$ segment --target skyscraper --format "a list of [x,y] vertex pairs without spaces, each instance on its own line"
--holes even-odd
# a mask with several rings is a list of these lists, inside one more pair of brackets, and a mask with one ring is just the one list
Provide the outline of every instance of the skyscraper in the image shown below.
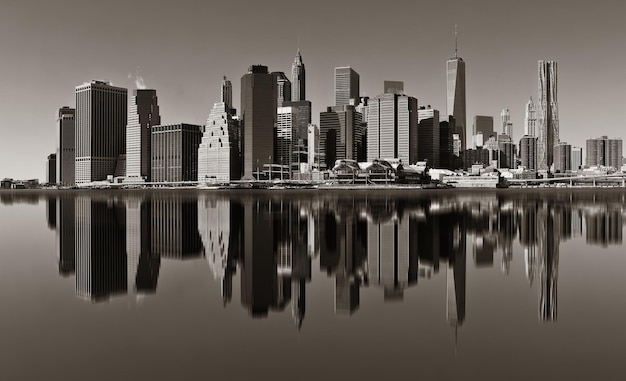
[[571,155],[572,161],[572,171],[576,171],[582,168],[583,161],[582,158],[583,157],[582,150],[583,152],[582,147],[578,147],[574,146],[572,148],[572,157]]
[[290,80],[287,77],[284,72],[273,72],[270,74],[275,78],[276,84],[276,91],[277,107],[282,107],[284,102],[291,101],[291,97],[292,93],[291,84]]
[[513,125],[510,119],[510,112],[508,108],[506,108],[502,110],[501,115],[501,133],[508,135],[511,139],[513,139],[512,132],[513,134],[512,129]]
[[400,159],[405,164],[414,164],[418,159],[417,155],[418,141],[418,100],[413,97],[392,93],[387,93],[368,100],[367,141],[367,160],[372,161],[376,159]]
[[418,126],[417,149],[416,159],[419,161],[426,160],[431,168],[441,168],[441,163],[440,156],[441,152],[440,141],[440,119],[438,110],[433,109],[429,106],[428,108],[422,106],[418,111]]
[[231,106],[232,100],[232,83],[224,77],[221,87],[221,100],[215,104],[210,112],[198,151],[198,182],[228,182],[241,178],[241,161],[238,123],[233,117]]
[[349,105],[328,107],[326,112],[320,113],[320,150],[319,154],[329,170],[335,165],[335,160],[346,159],[359,161],[363,161],[364,157],[359,157],[359,152],[362,152],[363,135],[361,114],[356,111],[354,106]]
[[538,169],[543,170],[548,170],[554,161],[553,151],[555,146],[559,141],[559,127],[558,110],[557,87],[557,63],[554,61],[548,61],[540,60],[538,63],[539,85],[539,90],[538,145],[537,149],[538,157]]
[[487,140],[491,137],[497,136],[493,126],[493,117],[491,116],[476,115],[474,118],[473,129],[472,144],[472,148],[482,147]]
[[133,95],[129,106],[128,115],[128,122],[126,130],[126,177],[135,180],[144,179],[149,182],[151,178],[151,127],[161,123],[157,99],[156,90],[138,89],[133,91]]
[[586,158],[586,166],[589,167],[595,166],[612,167],[617,170],[621,169],[622,163],[623,150],[621,138],[613,139],[609,139],[608,136],[602,136],[599,138],[594,138],[586,140],[586,147],[587,151]]
[[75,109],[66,106],[58,110],[56,137],[57,141],[56,156],[56,167],[57,183],[64,185],[70,185],[75,183]]
[[153,182],[167,182],[198,181],[198,150],[202,137],[202,126],[181,123],[172,125],[158,125],[152,127],[151,144],[152,150],[152,172],[151,177]]
[[126,153],[127,95],[127,89],[113,86],[108,82],[94,80],[76,87],[76,117],[75,122],[76,126],[75,147],[75,183],[81,183],[105,180],[107,176],[114,174],[119,156]]
[[57,157],[55,153],[51,153],[47,158],[46,163],[46,182],[49,184],[56,184],[57,182],[57,174],[56,170],[57,166]]
[[241,108],[243,140],[243,179],[252,179],[258,170],[262,170],[264,165],[273,163],[276,115],[277,111],[276,82],[273,76],[269,74],[267,66],[255,65],[249,68],[248,73],[241,77]]
[[457,35],[455,26],[455,55],[446,62],[447,71],[447,114],[455,118],[456,124],[454,134],[458,134],[461,144],[461,150],[467,149],[466,130],[466,97],[465,74],[465,63],[461,57],[458,57],[458,51],[456,41]]
[[531,96],[526,106],[525,115],[525,119],[524,134],[530,136],[536,136],[536,128],[537,122],[536,111],[536,107]]
[[292,101],[305,101],[306,99],[305,84],[306,86],[306,77],[305,66],[302,60],[302,57],[298,48],[296,56],[292,65],[291,84],[291,89],[292,93],[291,98]]
[[564,142],[559,142],[554,148],[554,171],[560,173],[564,173],[571,170],[572,168],[571,164],[572,146]]
[[299,114],[299,109],[296,107],[277,107],[277,114],[276,147],[276,162],[282,165],[290,166],[294,158],[294,152],[296,152],[297,146],[297,133]]
[[520,139],[520,150],[521,166],[528,170],[537,170],[537,158],[536,154],[537,144],[537,138],[533,136],[525,135]]
[[358,100],[360,92],[360,83],[359,74],[350,67],[335,67],[335,106],[350,105],[350,99]]

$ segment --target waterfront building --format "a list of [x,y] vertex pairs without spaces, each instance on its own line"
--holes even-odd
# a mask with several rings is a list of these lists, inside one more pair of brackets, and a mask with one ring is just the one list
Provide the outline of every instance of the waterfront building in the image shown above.
[[303,62],[301,54],[299,48],[298,50],[293,63],[292,62],[291,83],[291,92],[292,90],[291,100],[295,102],[300,101],[306,101],[306,75],[305,66]]
[[202,126],[183,123],[178,124],[152,126],[151,144],[152,152],[152,172],[151,176],[153,182],[171,182],[194,181],[198,181],[198,149],[202,139]]
[[536,114],[536,107],[531,96],[526,106],[525,115],[524,134],[528,136],[536,136],[537,117]]
[[292,92],[291,87],[291,82],[287,77],[284,72],[273,72],[271,73],[275,80],[276,84],[276,101],[277,107],[282,107],[284,102],[291,101]]
[[537,170],[537,158],[536,154],[537,144],[537,139],[535,136],[525,135],[520,139],[519,147],[520,145],[520,152],[521,166],[528,170]]
[[572,146],[564,142],[559,142],[554,148],[554,173],[564,173],[572,170],[572,166],[572,158],[571,160],[572,152]]
[[156,90],[140,89],[135,89],[128,110],[128,123],[126,129],[126,178],[132,180],[141,180],[150,181],[151,173],[151,127],[161,124],[161,121],[157,99]]
[[356,112],[355,107],[351,105],[345,105],[341,106],[328,107],[326,111],[320,113],[320,156],[327,168],[331,168],[335,166],[335,161],[341,159],[347,159],[359,161],[365,161],[365,158],[361,156],[363,151],[363,134],[362,117],[360,113]]
[[440,127],[440,116],[439,111],[434,109],[430,105],[427,107],[421,106],[417,112],[418,116],[418,131],[416,161],[427,161],[430,167],[435,168],[441,168]]
[[602,137],[589,139],[586,142],[587,155],[586,156],[586,167],[598,166],[611,167],[617,170],[621,169],[623,156],[622,145],[622,139],[620,138],[611,139],[606,136],[600,136]]
[[334,86],[335,92],[335,106],[350,105],[350,100],[353,99],[358,100],[360,92],[360,79],[359,74],[350,67],[335,67],[335,74]]
[[116,166],[121,155],[125,154],[126,150],[127,102],[127,89],[113,86],[108,82],[94,80],[76,87],[75,148],[75,182],[79,183],[106,180],[107,176],[115,174]]
[[[457,163],[454,162],[459,158],[453,155],[453,136],[454,126],[455,122],[453,116],[447,116],[446,120],[441,120],[439,124],[440,138],[439,142],[440,142],[439,148],[440,154],[440,167],[446,169],[456,169]],[[418,144],[419,146],[419,139]]]
[[372,161],[376,159],[399,159],[406,164],[415,164],[418,160],[417,154],[418,142],[418,102],[416,98],[405,95],[388,93],[369,99],[368,104],[367,137],[367,161]]
[[553,148],[559,143],[559,126],[558,109],[557,86],[557,63],[554,61],[547,61],[541,60],[538,62],[539,80],[539,103],[538,126],[538,142],[537,147],[538,169],[543,170],[548,170],[554,162]]
[[447,115],[453,116],[456,122],[454,133],[458,135],[460,142],[460,150],[464,150],[467,148],[466,129],[466,78],[465,63],[461,57],[458,57],[457,40],[456,27],[455,29],[455,50],[454,57],[450,58],[446,63],[447,93]]
[[220,102],[215,103],[209,115],[198,151],[198,176],[197,180],[201,183],[206,182],[228,182],[241,178],[241,160],[238,122],[233,116],[234,109],[231,109],[232,95],[232,83],[224,77],[221,87],[221,97]]
[[57,182],[57,175],[56,171],[57,167],[57,157],[55,153],[49,154],[46,160],[46,182],[49,184],[56,184]]
[[572,162],[572,170],[575,171],[581,169],[583,164],[583,151],[582,147],[577,147],[573,146],[572,149],[572,156],[571,154]]
[[256,65],[249,67],[248,73],[241,77],[241,112],[242,134],[243,179],[253,179],[257,172],[263,169],[265,165],[274,163],[274,157],[275,127],[277,111],[276,83],[275,79],[268,71],[267,66]]
[[[292,109],[296,117],[293,121],[293,152],[290,160],[293,166],[298,166],[298,163],[302,163],[307,161],[307,150],[308,126],[311,122],[311,115],[312,107],[311,102],[305,100],[303,101],[289,101],[283,102],[283,107],[288,107]],[[296,170],[300,170],[299,166]]]
[[56,150],[56,168],[57,182],[62,185],[71,185],[75,183],[75,109],[66,106],[59,109],[57,114],[56,137],[57,141]]

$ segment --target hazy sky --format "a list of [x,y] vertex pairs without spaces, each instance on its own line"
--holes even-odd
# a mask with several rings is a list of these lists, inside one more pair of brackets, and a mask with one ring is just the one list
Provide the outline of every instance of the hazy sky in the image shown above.
[[474,115],[493,115],[497,126],[501,110],[509,107],[514,125],[514,138],[517,142],[523,133],[524,107],[530,95],[537,99],[537,60],[542,59],[558,61],[560,130],[561,141],[583,146],[586,138],[605,134],[624,138],[623,118],[612,113],[626,107],[626,22],[626,2],[615,0],[584,1],[580,0],[434,0],[430,1],[250,0],[207,1],[123,0],[0,0],[0,177],[45,179],[45,157],[55,150],[55,110],[64,105],[75,106],[74,87],[92,79],[104,79],[132,90],[138,66],[147,86],[157,90],[163,123],[183,122],[204,124],[213,103],[219,100],[219,84],[224,74],[232,80],[235,105],[239,109],[240,79],[251,64],[264,64],[271,70],[290,72],[299,39],[307,74],[307,98],[313,102],[313,122],[319,121],[319,112],[333,103],[333,67],[350,65],[360,74],[362,95],[375,96],[381,92],[384,79],[405,81],[405,92],[445,113],[445,61],[454,53],[454,23],[459,25],[459,55],[466,61],[467,83],[467,124],[471,128]]

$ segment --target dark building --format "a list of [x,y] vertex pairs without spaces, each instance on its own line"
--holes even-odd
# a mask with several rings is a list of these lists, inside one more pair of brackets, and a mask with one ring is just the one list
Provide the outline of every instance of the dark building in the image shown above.
[[128,122],[126,130],[126,176],[131,178],[138,179],[144,178],[147,181],[151,181],[151,128],[156,125],[160,125],[161,121],[156,90],[138,89],[133,91],[128,113]]
[[345,159],[360,161],[365,161],[366,157],[360,157],[359,152],[363,153],[363,134],[362,115],[356,111],[354,106],[348,105],[343,106],[328,107],[326,112],[320,113],[320,156],[325,157],[327,169],[333,168],[336,160]]
[[198,229],[198,203],[194,200],[177,197],[168,198],[153,200],[151,207],[151,252],[163,258],[180,259],[199,258],[203,251],[202,241]]
[[56,207],[58,227],[56,231],[56,243],[58,266],[59,274],[63,276],[68,276],[75,273],[76,241],[75,243],[76,231],[75,199],[71,197],[60,197],[57,201],[57,207]]
[[57,182],[61,184],[68,185],[75,183],[75,109],[66,106],[58,109],[57,128],[56,132],[57,144],[56,152],[57,158],[57,168],[56,172],[57,178]]
[[520,139],[520,152],[521,166],[528,170],[537,170],[537,138],[533,136],[525,135]]
[[182,124],[152,126],[151,146],[152,150],[152,182],[167,182],[198,181],[198,148],[202,139],[202,126],[182,123]]
[[57,182],[57,177],[56,173],[57,165],[57,155],[53,153],[53,154],[48,155],[46,162],[46,182],[49,184],[56,184]]
[[275,77],[268,72],[267,66],[255,65],[250,67],[248,73],[241,77],[241,112],[243,148],[242,152],[243,160],[243,179],[253,179],[255,174],[267,164],[273,164],[275,158],[274,145],[276,132],[275,125],[277,118],[277,94]]
[[439,122],[439,127],[440,137],[439,141],[440,159],[440,164],[441,168],[452,170],[457,169],[459,163],[457,163],[458,159],[457,155],[453,155],[453,134],[455,130],[455,119],[449,115],[447,120],[443,120]]
[[483,141],[485,141],[492,136],[496,136],[493,125],[493,116],[488,116],[476,115],[474,118],[473,133],[474,135],[481,134],[483,135]]
[[496,155],[498,154],[497,150],[492,152],[491,150],[480,147],[476,149],[469,149],[464,152],[463,167],[465,168],[469,168],[473,165],[477,164],[481,164],[485,166],[489,166],[491,164],[491,160],[497,159],[497,155],[494,159],[494,154]]
[[302,101],[306,100],[306,75],[305,66],[303,62],[301,54],[298,48],[297,54],[292,65],[292,73],[291,78],[292,90],[292,94],[291,101]]
[[292,92],[291,85],[291,81],[287,77],[284,72],[273,72],[271,73],[276,83],[276,102],[277,107],[282,107],[284,102],[291,101]]
[[428,107],[421,106],[418,113],[417,161],[422,161],[426,160],[431,168],[441,168],[441,144],[440,140],[441,138],[439,116],[439,111]]

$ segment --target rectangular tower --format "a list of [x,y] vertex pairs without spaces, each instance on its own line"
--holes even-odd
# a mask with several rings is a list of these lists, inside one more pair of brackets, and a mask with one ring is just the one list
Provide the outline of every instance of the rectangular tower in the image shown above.
[[198,149],[202,139],[202,127],[198,125],[194,125],[182,123],[171,125],[158,125],[152,127],[151,143],[152,151],[152,181],[157,182],[171,182],[194,181],[198,181]]
[[75,183],[75,108],[63,107],[58,110],[56,136],[57,140],[56,157],[56,168],[57,182],[62,185],[71,185]]
[[358,100],[360,91],[359,74],[350,67],[335,67],[335,106],[350,105],[350,99]]
[[320,113],[320,142],[320,155],[329,170],[335,165],[335,160],[346,159],[361,161],[365,160],[362,156],[363,148],[363,134],[361,114],[356,111],[354,106],[349,105],[328,107],[326,112]]
[[558,109],[557,86],[557,63],[554,61],[549,61],[539,60],[538,65],[539,89],[538,139],[537,153],[538,155],[538,169],[547,171],[554,162],[553,147],[559,143],[559,128]]
[[156,90],[138,89],[133,91],[128,113],[128,124],[126,130],[126,177],[138,180],[143,178],[147,181],[151,181],[151,126],[162,124],[161,123],[157,99]]
[[76,87],[76,97],[75,176],[76,183],[82,183],[106,180],[107,175],[114,175],[119,156],[126,153],[127,95],[127,89],[113,86],[108,82],[98,81],[92,81]]
[[461,145],[461,151],[467,149],[466,128],[466,103],[465,68],[465,63],[462,58],[455,56],[456,57],[450,59],[446,62],[447,82],[447,114],[453,116],[456,122],[454,134],[458,134]]
[[418,111],[418,115],[417,160],[420,161],[426,160],[431,167],[436,168],[441,168],[441,163],[440,156],[441,152],[440,147],[440,120],[439,111],[431,108],[422,107]]

